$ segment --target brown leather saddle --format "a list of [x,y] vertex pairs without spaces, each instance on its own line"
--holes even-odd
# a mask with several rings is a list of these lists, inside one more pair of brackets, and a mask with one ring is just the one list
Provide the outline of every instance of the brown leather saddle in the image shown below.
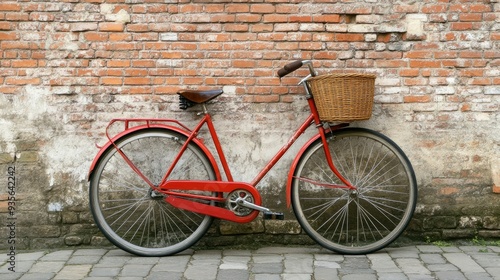
[[222,94],[224,90],[220,89],[215,89],[217,90],[184,90],[178,91],[178,94],[186,99],[191,102],[196,103],[198,104],[207,102]]

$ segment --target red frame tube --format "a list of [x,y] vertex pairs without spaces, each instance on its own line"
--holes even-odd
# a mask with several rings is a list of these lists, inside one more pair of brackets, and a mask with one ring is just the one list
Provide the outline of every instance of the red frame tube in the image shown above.
[[[182,198],[199,198],[211,200],[222,201],[222,196],[208,198],[203,196],[180,194],[176,196],[175,189],[180,189],[180,185],[175,188],[168,188],[169,183],[168,178],[185,151],[192,140],[201,143],[196,136],[205,123],[206,124],[218,155],[220,161],[227,179],[227,182],[223,181],[219,170],[215,165],[216,175],[219,181],[193,181],[182,188],[181,189],[192,189],[188,186],[195,182],[204,186],[210,182],[212,191],[219,192],[226,192],[233,191],[233,188],[228,188],[228,182],[234,182],[232,175],[212,120],[209,113],[206,111],[203,117],[192,131],[178,121],[174,120],[136,119],[121,119],[111,121],[107,128],[117,121],[125,121],[125,132],[134,129],[129,127],[129,122],[142,121],[146,122],[145,128],[155,127],[154,122],[172,122],[182,128],[183,134],[188,137],[181,149],[161,181],[160,186],[154,186],[115,144],[113,140],[109,136],[106,130],[106,134],[111,143],[117,150],[134,172],[136,172],[152,189],[169,195],[164,199],[169,203],[180,208],[236,222],[249,222],[259,215],[257,211],[246,217],[237,217],[231,211],[219,207],[201,204],[196,202],[184,199]],[[335,166],[331,156],[326,137],[327,132],[324,127],[320,119],[313,99],[308,97],[308,103],[312,112],[289,139],[286,144],[282,147],[249,184],[245,183],[233,183],[235,187],[246,189],[252,193],[256,200],[256,205],[261,205],[261,198],[256,186],[262,179],[275,165],[298,139],[311,125],[315,125],[318,129],[318,134],[312,137],[301,149],[296,159],[288,176],[287,191],[287,205],[289,206],[291,186],[294,176],[293,172],[298,160],[307,147],[320,137],[322,139],[325,155],[329,166],[332,171],[345,185],[329,185],[327,187],[355,189],[349,181],[342,176]],[[296,178],[300,180],[309,180],[306,178]]]

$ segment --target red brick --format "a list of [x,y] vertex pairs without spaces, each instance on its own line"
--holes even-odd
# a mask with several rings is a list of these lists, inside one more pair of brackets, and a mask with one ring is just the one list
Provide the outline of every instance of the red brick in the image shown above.
[[484,70],[482,69],[464,69],[459,72],[459,76],[466,77],[482,77],[484,74]]
[[147,33],[138,33],[133,35],[133,40],[138,41],[157,41],[159,38],[159,34],[157,33],[149,32]]
[[427,85],[428,83],[428,79],[424,78],[405,78],[404,81],[404,85],[409,86],[418,86]]
[[471,4],[469,8],[471,13],[478,13],[491,12],[491,6],[493,5],[479,4]]
[[139,94],[143,95],[145,94],[149,94],[153,93],[153,88],[151,87],[143,87],[133,86],[126,88],[128,87],[123,88],[123,93],[126,94]]
[[78,23],[72,23],[70,29],[71,31],[76,32],[88,31],[93,30],[97,30],[98,26],[97,23],[89,22],[80,22]]
[[[179,90],[184,89],[184,87],[176,86],[155,86],[154,89],[153,88],[155,94],[174,94],[178,92]],[[171,83],[174,84],[179,84],[180,82],[176,81],[178,82]]]
[[289,17],[289,21],[292,22],[296,23],[301,22],[309,23],[313,21],[312,18],[312,16],[308,15],[292,15],[290,16]]
[[460,14],[459,16],[459,20],[463,22],[475,22],[482,21],[483,15],[480,13],[473,13],[469,14],[465,13],[466,14]]
[[255,23],[260,22],[262,18],[262,16],[257,14],[236,14],[235,19],[236,22]]
[[362,34],[356,34],[342,33],[338,33],[335,35],[336,41],[343,42],[351,42],[360,41],[364,41],[364,35]]
[[18,4],[14,2],[6,2],[4,3],[0,3],[0,11],[21,11],[21,5]]
[[217,13],[224,12],[224,4],[206,4],[205,7],[205,12],[210,13]]
[[276,6],[276,13],[281,13],[294,14],[298,14],[300,11],[300,9],[299,5],[293,4],[280,4]]
[[404,103],[426,103],[431,101],[432,100],[430,96],[428,95],[411,95],[409,96],[404,96],[403,99]]
[[[157,4],[155,5],[145,5],[145,7],[141,7],[141,5],[134,5],[133,8],[134,9],[133,12],[136,13],[136,12],[139,13],[164,13],[169,12],[169,8],[174,5],[161,4]],[[175,12],[179,12],[179,7],[175,7],[177,8]]]
[[263,20],[264,23],[271,22],[288,22],[288,16],[283,14],[265,14]]
[[85,32],[84,35],[85,40],[90,41],[107,41],[109,37],[108,33],[94,32]]
[[449,6],[449,10],[450,12],[454,12],[469,13],[470,12],[470,8],[468,4],[452,4]]
[[123,81],[121,77],[102,77],[101,80],[101,84],[104,85],[120,85],[124,82]]
[[172,43],[171,48],[174,50],[196,50],[197,48],[197,44],[195,43],[191,43],[179,42],[177,43]]
[[201,50],[222,50],[222,45],[220,43],[216,42],[210,43],[212,42],[205,43],[207,42],[203,42],[199,44],[198,48]]
[[131,66],[134,67],[141,67],[152,68],[156,66],[156,64],[155,60],[149,60],[142,59],[138,60],[132,60],[131,63],[132,63]]
[[451,23],[450,29],[454,31],[458,31],[473,30],[473,24],[470,22],[455,22]]
[[434,58],[439,59],[448,58],[455,58],[459,55],[458,54],[456,51],[437,51],[435,52],[434,53]]
[[250,8],[250,12],[253,13],[269,14],[275,12],[275,6],[272,4],[252,4]]
[[[24,13],[6,13],[5,15],[5,19],[11,21],[28,21],[30,20],[29,15],[30,14]],[[1,17],[0,19],[2,19]]]
[[326,14],[324,15],[316,15],[312,18],[314,19],[313,22],[317,22],[332,23],[339,23],[340,21],[340,15],[336,14]]
[[129,67],[130,65],[130,61],[128,60],[110,60],[108,61],[107,62],[107,67]]
[[3,41],[5,42],[1,42],[0,46],[2,50],[11,49],[28,49],[32,48],[29,46],[32,45],[28,42],[12,41]]
[[365,52],[365,57],[369,59],[388,59],[386,60],[393,59],[401,59],[402,57],[402,53],[400,52],[390,52],[382,51],[384,52],[368,51],[370,52]]
[[210,21],[213,22],[221,23],[234,22],[236,18],[237,17],[233,14],[218,14],[214,15],[213,14],[210,18]]
[[37,85],[41,83],[41,79],[37,77],[38,78],[22,77],[7,77],[5,80],[5,84],[10,85],[26,85],[28,84]]
[[101,22],[103,23],[99,23],[99,30],[102,32],[121,32],[124,30],[124,26],[125,27],[123,23],[109,22]]
[[299,49],[304,50],[320,50],[324,48],[323,43],[319,42],[300,42],[299,45]]
[[224,31],[229,32],[247,32],[249,28],[248,24],[227,24],[225,25],[224,26]]
[[436,76],[441,77],[448,77],[456,75],[456,71],[451,69],[438,69],[434,70]]
[[0,40],[17,40],[18,38],[18,34],[15,32],[0,32]]
[[250,11],[250,6],[247,4],[228,4],[226,7],[226,12],[231,13],[245,13]]
[[255,61],[249,60],[235,60],[232,62],[232,66],[236,68],[254,68],[255,66]]
[[[204,6],[202,5],[198,5],[190,4],[188,5],[180,5],[179,8],[179,12],[182,13],[198,13],[203,12],[204,8]],[[166,11],[158,11],[161,12],[161,13]]]
[[464,58],[481,58],[483,57],[483,53],[480,51],[462,51],[459,53],[459,57]]
[[274,43],[272,42],[253,42],[249,44],[249,49],[252,50],[269,50],[273,48],[274,47]]
[[0,85],[0,93],[7,94],[14,94],[19,92],[19,87],[17,86],[6,86]]
[[430,60],[410,60],[410,67],[415,68],[436,68],[441,67],[441,63],[440,61]]
[[470,79],[468,84],[473,85],[490,85],[492,84],[492,80],[489,78],[474,78]]
[[402,69],[399,71],[399,75],[403,77],[415,77],[419,76],[420,70],[418,69]]
[[149,31],[149,27],[148,24],[128,24],[127,27],[127,31],[132,32],[145,32]]
[[[251,95],[251,100],[250,102],[260,103],[264,103],[279,102],[280,98],[279,95],[253,95],[252,97]],[[269,92],[265,89],[263,89],[263,92]]]
[[195,77],[187,77],[183,78],[183,84],[190,85],[199,85],[203,84],[203,78]]
[[428,51],[412,51],[405,53],[405,55],[406,58],[415,59],[428,59],[433,57],[433,53]]
[[141,77],[125,77],[124,80],[124,84],[127,85],[147,85],[151,83],[151,82],[149,78]]
[[12,24],[9,22],[0,22],[0,30],[11,30],[12,28]]
[[393,7],[394,12],[397,13],[418,13],[420,9],[420,6],[417,4],[409,5],[403,4],[397,5],[399,4],[394,4]]
[[422,12],[431,14],[440,13],[446,12],[447,8],[447,4],[432,4],[430,5],[426,5],[422,7]]
[[132,35],[128,33],[112,33],[110,34],[109,35],[109,41],[131,41],[132,39]]
[[298,42],[278,42],[277,44],[276,42],[275,49],[278,50],[296,50],[298,47]]
[[15,68],[33,68],[38,66],[38,64],[37,60],[15,60],[17,61],[12,61],[12,65],[11,66]]
[[234,41],[254,41],[257,37],[257,35],[256,34],[248,33],[232,33],[231,38]]
[[171,26],[170,27],[172,32],[191,32],[196,31],[196,29],[197,25],[188,23],[178,23],[180,24],[175,24]]

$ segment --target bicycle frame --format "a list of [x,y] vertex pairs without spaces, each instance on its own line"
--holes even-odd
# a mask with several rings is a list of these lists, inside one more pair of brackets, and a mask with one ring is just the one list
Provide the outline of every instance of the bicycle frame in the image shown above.
[[[327,131],[338,129],[346,126],[349,124],[341,124],[334,127],[330,127],[326,131],[319,120],[316,110],[312,111],[312,112],[293,134],[286,143],[273,157],[256,176],[249,184],[255,187],[262,179],[275,165],[306,130],[315,123],[319,130],[318,136],[322,138],[325,147],[328,147],[326,136]],[[162,180],[160,184],[161,185],[165,184],[170,174],[191,140],[194,139],[204,125],[207,125],[209,132],[214,144],[228,182],[234,182],[232,174],[223,151],[216,131],[209,113],[205,110],[204,116],[190,134],[189,137]],[[332,170],[346,186],[348,188],[354,188],[340,173],[333,164],[329,150],[325,148],[325,153],[327,156],[327,160],[331,166]],[[309,98],[309,105],[315,109],[315,105],[313,100]],[[317,137],[312,138],[317,139]]]
[[[323,186],[335,188],[357,189],[339,173],[333,162],[326,137],[328,132],[347,126],[349,124],[343,124],[327,127],[321,122],[313,99],[305,82],[309,76],[301,81],[306,91],[306,96],[311,113],[282,147],[263,168],[250,183],[240,182],[235,182],[225,156],[210,114],[203,103],[203,116],[196,126],[191,130],[176,120],[170,119],[113,119],[105,130],[109,141],[107,145],[103,147],[91,166],[91,173],[100,155],[111,146],[115,148],[132,170],[140,176],[153,190],[166,195],[165,201],[173,206],[190,211],[212,216],[218,218],[240,223],[248,223],[257,217],[260,211],[269,212],[270,210],[261,206],[261,198],[256,186],[275,165],[306,130],[313,125],[318,129],[318,133],[314,136],[302,147],[294,161],[288,175],[286,191],[287,195],[287,206],[290,206],[291,183],[295,179],[316,183],[306,178],[295,178],[293,173],[300,157],[311,143],[321,137],[326,158],[331,170],[340,180],[344,185],[319,183]],[[158,185],[154,185],[128,158],[115,143],[116,140],[133,131],[146,128],[155,128],[155,127],[175,130],[185,135],[187,139]],[[216,173],[217,181],[193,181],[167,180],[191,142],[195,142],[209,157]],[[221,193],[228,193],[238,189],[248,191],[254,198],[254,203],[246,207],[259,211],[253,211],[249,216],[238,216],[230,210],[210,204],[204,204],[183,198],[200,199],[219,203],[226,201]],[[223,181],[220,171],[216,162],[209,150],[197,136],[204,125],[207,126],[227,181]],[[112,139],[108,133],[109,126],[118,121],[124,121],[126,130]],[[194,190],[216,192],[219,196],[208,196],[177,192],[180,190]],[[139,127],[130,127],[130,122],[142,122],[147,124]],[[166,125],[154,125],[158,122],[174,123],[177,127]]]

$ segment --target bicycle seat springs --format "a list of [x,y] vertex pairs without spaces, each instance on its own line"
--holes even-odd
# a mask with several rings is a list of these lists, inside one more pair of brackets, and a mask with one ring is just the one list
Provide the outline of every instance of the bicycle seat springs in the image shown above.
[[183,110],[185,110],[195,105],[196,104],[192,102],[180,95],[179,96],[179,108]]

